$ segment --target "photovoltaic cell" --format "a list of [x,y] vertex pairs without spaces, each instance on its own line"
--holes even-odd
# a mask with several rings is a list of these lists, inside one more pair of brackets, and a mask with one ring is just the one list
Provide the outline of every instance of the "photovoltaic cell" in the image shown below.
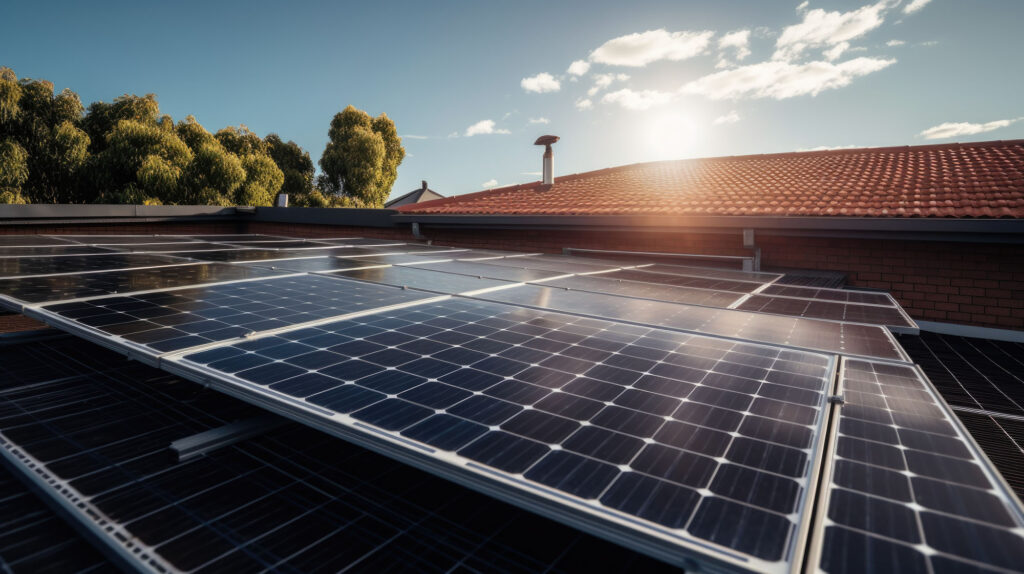
[[0,277],[11,277],[52,274],[67,274],[107,270],[182,264],[181,260],[162,256],[139,254],[104,254],[76,257],[72,256],[60,257],[25,257],[0,259]]
[[212,242],[229,242],[238,243],[260,241],[283,241],[292,240],[292,238],[257,234],[222,234],[218,235],[194,235],[189,237],[194,240]]
[[760,294],[829,301],[877,305],[896,306],[895,302],[889,294],[841,289],[817,288],[779,284],[768,286],[759,292]]
[[422,256],[409,253],[393,253],[378,255],[357,255],[349,256],[340,252],[337,256],[351,259],[359,264],[386,265],[413,264],[421,264],[430,261],[449,261],[448,252],[439,252],[428,258]]
[[896,307],[814,300],[769,296],[758,294],[751,296],[735,308],[742,310],[783,315],[860,323],[913,329],[917,326]]
[[772,344],[783,345],[830,352],[899,360],[904,360],[903,351],[884,327],[766,315],[741,311],[692,306],[657,301],[641,300],[605,294],[571,291],[556,288],[529,285],[474,295],[475,298],[631,322]]
[[749,293],[761,287],[763,283],[708,277],[680,275],[646,271],[642,269],[625,269],[602,274],[603,277],[649,283],[657,283],[669,285],[742,293]]
[[473,277],[415,268],[391,266],[367,269],[360,269],[340,272],[335,275],[359,280],[450,294],[455,294],[511,285],[511,282]]
[[240,280],[275,275],[275,271],[216,263],[111,271],[79,275],[59,275],[5,279],[0,280],[0,295],[27,303],[37,303],[165,288]]
[[908,366],[844,359],[841,374],[841,389],[846,402],[839,408],[838,435],[823,506],[827,515],[821,529],[819,567],[824,572],[945,572],[1018,571],[1024,562],[1024,523],[1018,504],[920,373]]
[[706,290],[660,284],[626,281],[606,278],[599,275],[590,275],[586,276],[576,276],[538,282],[542,284],[560,288],[618,295],[714,307],[725,308],[737,301],[741,295],[733,292]]
[[249,248],[276,249],[303,249],[322,248],[329,247],[329,244],[313,240],[276,240],[274,241],[251,241],[227,243],[226,244]]
[[677,551],[682,547],[711,555],[711,560],[763,571],[788,569],[807,498],[832,361],[827,356],[468,300],[452,299],[284,333],[172,359],[176,369],[215,378],[301,408],[344,435],[351,432],[389,437],[393,448],[413,442],[444,452],[430,463],[495,480],[494,487],[524,490],[544,497],[550,510],[566,504],[597,519],[618,517]]
[[429,298],[427,293],[312,275],[302,275],[127,296],[118,296],[45,306],[44,311],[146,348],[154,355],[219,341],[224,341],[254,333]]

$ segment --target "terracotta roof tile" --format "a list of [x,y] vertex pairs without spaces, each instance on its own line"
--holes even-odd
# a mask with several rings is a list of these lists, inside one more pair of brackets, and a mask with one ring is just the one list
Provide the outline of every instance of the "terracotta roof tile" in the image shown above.
[[698,159],[635,164],[556,178],[553,187],[534,182],[400,207],[402,213],[442,214],[619,215],[735,215],[1024,218],[1024,140],[960,144],[854,149]]

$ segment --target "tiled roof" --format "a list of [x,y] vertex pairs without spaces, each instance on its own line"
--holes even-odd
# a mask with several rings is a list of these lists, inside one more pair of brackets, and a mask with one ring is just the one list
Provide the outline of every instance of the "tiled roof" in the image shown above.
[[400,212],[427,214],[632,215],[690,215],[1024,218],[1024,140],[856,149],[696,159],[636,164],[559,177],[551,188],[535,182],[403,206]]

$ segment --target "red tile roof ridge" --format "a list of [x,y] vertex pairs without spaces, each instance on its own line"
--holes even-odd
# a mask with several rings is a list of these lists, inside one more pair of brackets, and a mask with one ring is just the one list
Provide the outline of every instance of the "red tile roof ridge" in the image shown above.
[[[402,213],[541,215],[687,214],[820,216],[923,217],[1024,217],[1024,139],[977,142],[841,149],[697,158],[636,163],[557,177],[552,187],[538,181],[519,184],[400,207]],[[846,161],[812,166],[790,160],[831,157]],[[740,167],[748,162],[769,162],[765,166]],[[943,154],[916,155],[943,151],[959,152],[948,156]],[[991,148],[1007,149],[1009,153],[985,151]]]

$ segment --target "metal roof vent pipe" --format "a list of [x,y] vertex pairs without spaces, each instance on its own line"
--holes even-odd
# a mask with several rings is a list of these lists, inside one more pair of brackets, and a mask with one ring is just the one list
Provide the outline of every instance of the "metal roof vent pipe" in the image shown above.
[[540,137],[535,141],[534,145],[545,145],[545,151],[543,157],[543,168],[542,172],[543,176],[542,183],[545,185],[553,185],[554,181],[553,176],[553,154],[551,145],[559,141],[560,137],[551,135],[545,135]]

